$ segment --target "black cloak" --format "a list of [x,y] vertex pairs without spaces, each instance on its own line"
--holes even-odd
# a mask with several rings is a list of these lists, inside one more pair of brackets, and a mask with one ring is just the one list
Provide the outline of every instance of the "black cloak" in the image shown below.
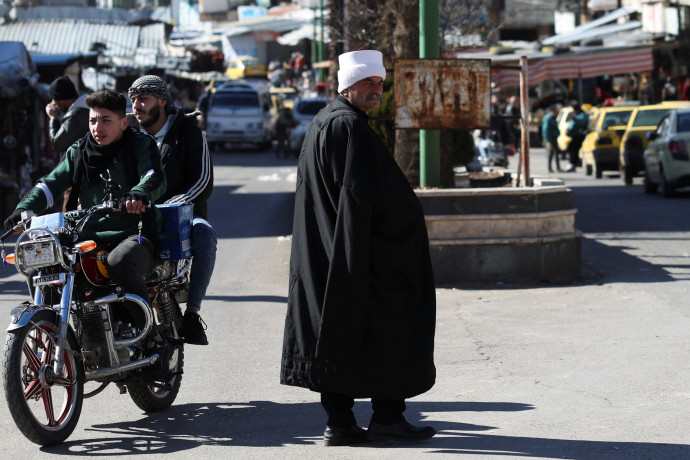
[[369,125],[367,115],[340,96],[316,116],[306,135],[298,165],[287,312],[282,356],[281,383],[361,398],[409,398],[429,390],[435,382],[433,355],[435,327],[435,290],[425,223],[421,205],[398,165]]

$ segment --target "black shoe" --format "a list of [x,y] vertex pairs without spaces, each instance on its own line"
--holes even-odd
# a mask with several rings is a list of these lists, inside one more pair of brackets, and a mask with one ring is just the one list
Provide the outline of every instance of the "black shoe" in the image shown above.
[[403,442],[417,442],[429,439],[436,434],[436,430],[430,426],[424,426],[420,427],[411,424],[405,420],[394,424],[388,425],[379,424],[373,421],[370,422],[367,434],[369,439],[379,441],[387,441],[389,440]]
[[337,446],[357,444],[370,442],[366,430],[356,425],[353,425],[348,428],[343,428],[327,426],[324,432],[324,442],[325,446]]
[[182,320],[182,324],[178,333],[184,338],[184,343],[195,345],[208,345],[208,341],[205,332],[206,324],[199,315],[189,310],[187,310],[184,315]]

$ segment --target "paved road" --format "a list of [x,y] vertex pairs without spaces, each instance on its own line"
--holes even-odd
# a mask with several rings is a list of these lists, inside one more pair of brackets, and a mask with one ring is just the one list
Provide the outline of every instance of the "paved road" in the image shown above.
[[[5,458],[65,457],[90,458],[121,458],[134,455],[179,458],[377,459],[502,458],[648,459],[690,458],[690,437],[685,426],[690,407],[688,334],[690,319],[686,302],[690,275],[687,194],[671,200],[643,195],[638,178],[632,187],[624,187],[620,178],[591,179],[580,172],[559,174],[574,189],[578,208],[577,227],[583,231],[583,280],[566,286],[518,286],[502,285],[444,286],[437,288],[438,314],[436,349],[437,384],[431,391],[408,402],[407,417],[412,421],[433,424],[441,433],[429,442],[413,446],[381,445],[353,448],[323,448],[320,439],[325,421],[316,393],[277,384],[285,309],[295,165],[291,160],[278,160],[268,153],[232,152],[214,155],[216,186],[209,210],[220,237],[218,263],[202,313],[209,326],[209,347],[188,347],[183,386],[175,406],[163,413],[147,416],[114,387],[85,402],[82,417],[72,437],[62,446],[42,450],[20,437],[4,405],[0,405],[0,453]],[[21,298],[22,280],[6,268],[0,274],[3,285],[0,307],[6,311]],[[532,174],[543,174],[546,162],[543,149],[532,149]],[[364,400],[354,407],[360,424],[367,425],[371,410]]]

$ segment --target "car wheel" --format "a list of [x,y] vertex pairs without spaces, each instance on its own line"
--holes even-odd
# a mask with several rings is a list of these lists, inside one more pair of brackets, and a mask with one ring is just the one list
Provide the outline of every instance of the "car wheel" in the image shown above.
[[644,190],[646,194],[653,194],[657,192],[658,188],[658,184],[650,180],[648,173],[645,170],[644,177]]
[[602,168],[600,163],[596,162],[594,164],[594,172],[595,178],[599,179],[602,178]]
[[628,165],[624,165],[626,166],[621,167],[622,171],[622,175],[624,180],[625,185],[632,185],[633,181],[633,173],[631,169]]
[[661,192],[664,197],[672,197],[675,193],[675,188],[668,181],[665,175],[664,169],[660,167],[661,185],[660,183]]

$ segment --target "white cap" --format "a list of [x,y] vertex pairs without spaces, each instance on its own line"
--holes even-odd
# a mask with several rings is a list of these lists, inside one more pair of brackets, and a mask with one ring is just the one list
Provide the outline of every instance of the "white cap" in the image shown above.
[[383,65],[382,53],[375,50],[362,50],[345,53],[339,56],[339,62],[340,70],[338,70],[338,79],[339,83],[338,90],[338,94],[361,80],[369,77],[378,76],[385,80],[386,74],[385,68]]

